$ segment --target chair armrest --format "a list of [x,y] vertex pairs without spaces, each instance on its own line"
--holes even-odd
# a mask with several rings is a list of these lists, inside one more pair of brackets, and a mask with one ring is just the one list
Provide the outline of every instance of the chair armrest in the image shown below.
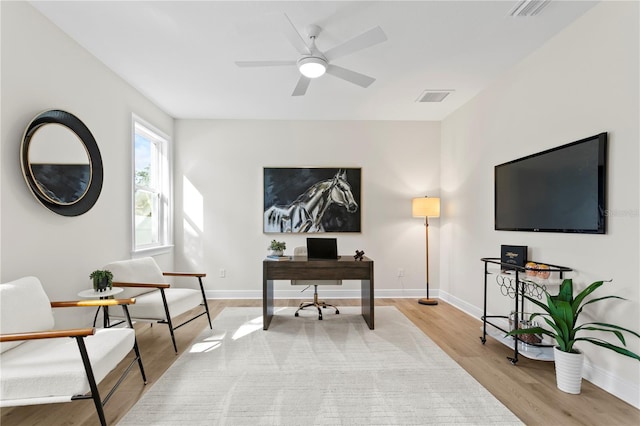
[[206,277],[206,273],[198,273],[178,272],[163,272],[163,275],[166,276],[187,277]]
[[131,298],[127,299],[96,299],[73,301],[59,301],[51,302],[51,308],[74,307],[87,307],[106,306],[127,305],[131,304],[135,304],[135,298]]
[[6,342],[26,340],[67,337],[83,337],[95,334],[95,328],[81,328],[79,329],[53,330],[47,331],[33,332],[15,333],[0,335],[0,342]]
[[159,289],[164,288],[171,288],[170,284],[162,283],[134,283],[116,282],[112,282],[112,286],[117,287],[125,287],[148,288],[155,288]]

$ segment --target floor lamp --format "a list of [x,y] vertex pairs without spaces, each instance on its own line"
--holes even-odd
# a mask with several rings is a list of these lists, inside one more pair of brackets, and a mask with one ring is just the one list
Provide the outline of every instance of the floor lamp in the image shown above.
[[429,217],[440,217],[440,199],[433,197],[430,198],[425,196],[421,198],[414,198],[412,201],[412,213],[413,217],[423,217],[425,221],[426,251],[426,298],[422,298],[418,300],[418,303],[425,305],[438,305],[438,300],[429,298],[429,263],[428,248],[429,244],[428,231],[429,226],[428,221]]

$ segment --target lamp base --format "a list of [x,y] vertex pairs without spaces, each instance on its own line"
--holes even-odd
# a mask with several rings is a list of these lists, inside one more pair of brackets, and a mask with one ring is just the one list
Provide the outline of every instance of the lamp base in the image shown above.
[[435,299],[426,298],[422,298],[418,300],[418,303],[424,305],[437,305],[438,303],[439,302]]

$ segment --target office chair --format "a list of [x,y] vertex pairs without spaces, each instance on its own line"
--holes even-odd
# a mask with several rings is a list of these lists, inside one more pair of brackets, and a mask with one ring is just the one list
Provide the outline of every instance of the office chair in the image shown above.
[[[321,320],[323,319],[322,309],[326,309],[328,307],[335,309],[335,313],[339,315],[339,309],[335,306],[322,301],[318,300],[318,285],[342,285],[342,280],[292,280],[290,284],[295,285],[314,286],[314,296],[313,301],[300,303],[299,307],[295,313],[295,317],[299,317],[299,311],[312,306],[318,309],[318,319]],[[307,251],[306,247],[296,247],[294,250],[294,256],[307,256]]]

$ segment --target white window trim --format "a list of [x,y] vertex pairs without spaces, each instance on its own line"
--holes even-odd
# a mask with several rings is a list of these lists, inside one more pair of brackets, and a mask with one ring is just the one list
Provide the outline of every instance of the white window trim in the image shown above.
[[[174,210],[173,183],[173,177],[172,142],[171,137],[166,134],[153,125],[136,114],[132,114],[131,129],[131,164],[130,168],[131,172],[131,206],[130,210],[131,218],[131,239],[132,255],[155,255],[170,252],[173,248],[173,214]],[[163,176],[162,189],[162,194],[169,198],[165,203],[160,203],[163,210],[161,215],[164,225],[160,231],[162,235],[159,235],[160,242],[156,245],[148,246],[140,248],[136,248],[135,235],[136,230],[135,223],[135,146],[136,124],[143,126],[149,132],[166,141],[162,153],[165,160],[166,176]]]

